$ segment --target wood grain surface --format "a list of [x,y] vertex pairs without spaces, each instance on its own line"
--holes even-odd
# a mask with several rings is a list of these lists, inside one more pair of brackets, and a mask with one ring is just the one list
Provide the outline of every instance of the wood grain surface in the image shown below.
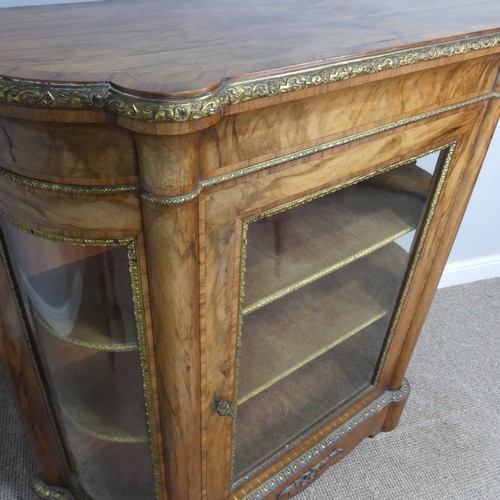
[[[305,148],[310,147],[402,119],[410,113],[414,115],[474,98],[489,91],[497,74],[498,60],[493,56],[460,63],[448,64],[425,71],[399,75],[386,80],[381,80],[355,85],[333,92],[310,96],[223,117],[216,125],[201,132],[202,176],[207,178],[293,152]],[[287,95],[297,97],[301,92]],[[252,102],[262,105],[264,100]]]
[[134,237],[141,231],[141,223],[140,202],[135,193],[99,194],[81,194],[67,193],[33,188],[5,179],[0,185],[0,213],[30,228],[53,234],[68,236],[75,238],[109,238]]
[[283,2],[254,1],[251,5],[227,0],[206,3],[196,0],[185,2],[151,0],[144,2],[128,1],[2,9],[0,19],[0,74],[30,79],[61,81],[109,81],[121,87],[144,92],[163,94],[198,92],[217,86],[222,79],[304,65],[316,65],[339,58],[425,43],[430,39],[437,41],[498,28],[500,21],[500,4],[494,0],[482,0],[472,8],[469,0],[423,0],[417,4],[411,1],[344,0],[335,2],[316,0],[304,4],[298,0]]
[[138,178],[136,152],[130,132],[109,124],[95,124],[89,125],[61,123],[39,123],[27,120],[20,120],[4,117],[0,119],[0,167],[26,177],[56,182],[90,185],[109,184],[124,184],[136,182]]
[[173,197],[188,193],[197,187],[198,179],[199,153],[199,139],[197,134],[191,134],[176,136],[160,136],[141,134],[135,134],[135,140],[140,167],[141,183],[148,192],[156,195]]
[[164,446],[163,452],[166,469],[166,493],[169,499],[196,500],[201,496],[200,353],[197,215],[197,200],[174,208],[144,203],[145,238],[151,298],[153,334],[158,373],[158,386],[162,431]]

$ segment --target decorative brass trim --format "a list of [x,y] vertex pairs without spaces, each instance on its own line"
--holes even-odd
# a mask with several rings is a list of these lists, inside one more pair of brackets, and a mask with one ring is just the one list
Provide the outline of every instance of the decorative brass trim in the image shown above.
[[160,196],[149,193],[145,193],[141,194],[141,198],[151,203],[167,206],[176,205],[182,204],[193,200],[197,198],[200,194],[204,186],[202,182],[196,189],[191,192],[184,195],[173,197]]
[[93,110],[107,110],[130,119],[158,123],[178,123],[205,118],[221,112],[227,106],[262,98],[279,95],[348,79],[359,76],[433,60],[496,47],[500,44],[500,33],[496,33],[465,38],[458,40],[394,51],[320,65],[312,68],[296,69],[272,76],[241,80],[225,79],[218,88],[211,92],[194,97],[180,98],[146,98],[122,90],[107,82],[97,82],[89,84],[69,84],[12,78],[0,75],[0,103],[44,109]]
[[215,91],[192,98],[172,98],[157,99],[140,97],[122,92],[112,86],[110,97],[107,101],[107,108],[113,112],[128,119],[159,123],[179,123],[206,118],[221,112],[231,102],[228,93],[228,88],[222,83]]
[[89,342],[76,337],[60,335],[59,333],[55,331],[53,327],[47,323],[43,317],[33,308],[31,311],[33,315],[47,332],[60,340],[77,346],[94,350],[113,352],[126,352],[138,350],[137,344],[133,343],[105,343]]
[[[376,399],[370,404],[334,430],[319,442],[294,460],[287,466],[251,492],[243,497],[246,500],[259,500],[264,498],[286,483],[289,479],[308,467],[308,465],[320,456],[326,453],[332,454],[332,449],[339,441],[388,405],[392,403],[400,402],[408,396],[410,389],[408,382],[404,379],[401,387],[394,391],[388,390]],[[240,486],[248,479],[247,475],[235,483],[236,487]]]
[[242,315],[244,316],[261,308],[297,290],[342,268],[368,255],[385,246],[391,242],[415,229],[413,226],[407,226],[406,228],[390,236],[371,246],[361,250],[348,257],[309,276],[277,291],[243,308]]
[[15,183],[31,189],[36,189],[75,194],[109,194],[127,192],[133,192],[137,190],[136,184],[120,185],[96,186],[83,186],[67,184],[54,183],[28,178],[11,172],[0,167],[0,178],[3,177]]
[[376,73],[413,64],[495,47],[500,44],[500,36],[498,32],[490,35],[485,35],[454,41],[395,51],[323,65],[313,69],[297,70],[267,78],[260,78],[236,83],[228,87],[229,103],[233,104],[271,96],[278,95],[338,81],[346,80],[357,76]]
[[351,337],[360,331],[374,323],[388,314],[388,311],[383,310],[368,320],[354,328],[317,351],[306,357],[301,361],[280,373],[279,375],[258,387],[237,401],[238,406],[243,404],[275,384],[298,370],[302,367]]
[[41,479],[37,477],[31,483],[31,487],[34,493],[38,496],[43,499],[50,500],[74,500],[74,496],[66,489],[62,487],[58,486],[50,486],[44,483]]
[[126,246],[135,238],[129,237],[122,237],[110,239],[110,238],[99,239],[87,238],[79,238],[45,232],[31,227],[17,221],[5,213],[0,211],[0,216],[2,217],[15,227],[29,234],[51,241],[67,243],[77,246],[93,246],[97,245],[102,246],[116,246],[121,245]]
[[413,253],[409,267],[409,271],[406,279],[402,286],[402,292],[398,301],[394,315],[389,328],[388,333],[378,365],[377,373],[375,379],[378,382],[384,364],[405,304],[418,262],[419,262],[423,246],[425,242],[435,211],[437,203],[441,193],[458,141],[456,141],[440,149],[444,151],[448,150],[439,177],[436,187],[432,195],[432,199],[424,222],[421,226],[421,232],[417,240],[417,246]]
[[314,481],[319,473],[327,466],[331,459],[340,454],[345,450],[342,448],[337,448],[323,459],[319,462],[313,467],[307,471],[279,494],[277,498],[278,500],[281,498],[288,498],[306,486]]
[[306,157],[363,139],[407,125],[430,118],[471,105],[495,97],[499,97],[500,93],[490,92],[489,93],[440,108],[393,122],[365,131],[321,144],[262,162],[231,172],[224,174],[202,181],[201,185],[205,188],[248,175],[286,163]]
[[96,110],[105,109],[110,95],[110,87],[106,83],[76,84],[51,82],[13,78],[6,76],[0,76],[0,103],[45,109],[88,110]]
[[146,417],[152,464],[156,498],[159,500],[163,498],[161,474],[160,469],[160,453],[156,423],[155,418],[155,408],[153,400],[153,387],[149,368],[150,364],[149,353],[147,344],[146,327],[144,316],[143,292],[142,291],[140,265],[138,253],[138,244],[136,238],[128,244],[128,253],[129,271],[131,279],[131,283],[134,312],[136,323],[140,362],[143,381],[143,393],[145,404]]

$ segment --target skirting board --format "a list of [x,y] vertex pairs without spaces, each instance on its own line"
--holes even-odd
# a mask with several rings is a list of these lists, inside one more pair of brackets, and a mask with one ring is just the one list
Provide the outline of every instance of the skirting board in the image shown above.
[[472,259],[462,260],[456,262],[448,263],[446,266],[440,281],[438,288],[443,288],[491,278],[500,277],[500,254],[496,254]]

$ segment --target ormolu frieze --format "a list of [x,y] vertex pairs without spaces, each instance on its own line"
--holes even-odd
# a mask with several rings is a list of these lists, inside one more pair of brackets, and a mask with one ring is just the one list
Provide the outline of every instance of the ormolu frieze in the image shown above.
[[374,56],[335,63],[312,69],[297,71],[264,79],[244,82],[228,87],[229,103],[233,104],[268,96],[277,95],[325,84],[349,79],[360,75],[369,74],[413,64],[419,62],[462,54],[472,51],[494,47],[500,44],[500,34],[495,34],[490,36],[434,45],[415,49],[411,49]]
[[156,99],[140,98],[133,95],[122,94],[114,91],[107,104],[108,109],[122,116],[132,119],[157,123],[182,122],[205,118],[213,115],[222,110],[229,102],[228,96],[223,87],[214,92],[209,94],[188,99]]
[[120,193],[127,192],[132,192],[137,190],[137,186],[134,184],[92,186],[65,184],[44,181],[30,178],[15,174],[0,167],[0,179],[4,178],[10,181],[30,189],[36,189],[52,191],[63,193],[82,194],[88,195]]
[[49,109],[66,109],[70,110],[97,109],[102,109],[106,107],[109,96],[109,87],[106,83],[84,84],[62,84],[16,79],[0,76],[0,103],[17,105],[29,107]]
[[500,32],[489,35],[382,54],[374,56],[322,65],[312,69],[304,69],[252,80],[236,81],[226,80],[215,91],[205,94],[183,98],[149,98],[126,93],[109,83],[99,82],[91,84],[64,84],[16,79],[0,76],[0,103],[47,109],[59,109],[80,110],[105,109],[130,119],[156,123],[178,123],[205,118],[221,112],[225,106],[261,98],[278,95],[369,74],[422,62],[500,46]]

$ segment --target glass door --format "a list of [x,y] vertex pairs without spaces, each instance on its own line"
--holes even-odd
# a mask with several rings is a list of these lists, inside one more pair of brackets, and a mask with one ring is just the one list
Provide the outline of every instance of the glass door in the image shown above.
[[145,347],[140,317],[142,313],[137,278],[137,259],[134,241],[127,244],[86,243],[77,245],[64,241],[50,241],[19,229],[4,219],[0,222],[36,352],[40,359],[74,474],[74,481],[96,500],[131,499],[156,499],[152,454],[145,398],[149,389],[148,379],[143,378],[141,362]]
[[342,408],[352,403],[372,388],[404,281],[410,266],[412,251],[438,185],[437,178],[449,150],[435,152],[334,189],[296,201],[260,214],[244,221],[243,234],[243,264],[241,268],[236,390],[233,436],[233,488],[237,487],[254,474],[268,461],[277,457],[317,428]]

